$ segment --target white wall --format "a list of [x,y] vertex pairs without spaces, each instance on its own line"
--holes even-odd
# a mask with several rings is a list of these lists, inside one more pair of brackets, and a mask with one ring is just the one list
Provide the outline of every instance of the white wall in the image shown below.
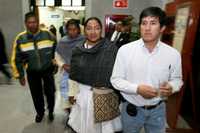
[[83,10],[81,11],[76,12],[78,13],[74,13],[74,11],[64,11],[64,18],[68,18],[79,19],[81,22],[82,20],[82,18],[85,17],[85,11]]
[[23,22],[25,19],[25,15],[28,11],[29,13],[30,8],[29,10],[29,0],[22,0],[22,18]]
[[102,21],[103,20],[105,15],[110,14],[123,14],[132,15],[137,19],[138,19],[140,12],[146,7],[150,5],[150,1],[152,0],[129,0],[129,7],[126,9],[117,9],[113,8],[113,0],[86,0],[86,16],[87,18],[93,16],[99,17]]
[[86,18],[93,16],[100,18],[103,24],[104,24],[104,21],[105,15],[112,14],[123,14],[130,15],[134,16],[134,17],[137,23],[139,20],[139,16],[142,10],[147,7],[152,6],[158,6],[162,8],[163,8],[165,0],[128,0],[129,4],[129,7],[126,9],[119,9],[113,8],[113,0],[86,0]]
[[59,31],[59,27],[62,25],[64,16],[64,12],[62,10],[55,8],[43,7],[39,7],[39,16],[40,24],[42,23],[46,25],[48,27],[53,24],[56,27],[57,31],[57,39],[60,39]]
[[[13,40],[17,34],[23,30],[24,30],[24,14],[29,11],[29,9],[28,0],[0,0],[0,27],[3,31],[6,39],[8,53],[10,54]],[[86,18],[93,16],[99,17],[104,24],[104,19],[105,15],[110,14],[124,14],[133,15],[138,22],[139,15],[141,11],[145,8],[149,6],[160,6],[162,9],[166,3],[173,0],[129,0],[129,8],[127,9],[116,9],[112,7],[113,1],[114,0],[86,0]],[[49,11],[47,13],[43,12],[43,16],[40,20],[44,21],[43,20],[45,19],[50,20],[47,25],[51,24],[55,24],[57,27],[63,23],[60,19],[61,19],[63,14],[62,13],[58,11],[60,13],[60,18],[55,19],[51,20],[52,19],[47,19],[51,13],[52,16],[53,12]]]
[[79,11],[76,15],[76,13],[73,12],[75,11],[65,11],[61,9],[57,8],[43,7],[39,7],[39,16],[40,24],[42,23],[46,25],[48,27],[52,24],[56,27],[57,31],[57,37],[58,41],[60,39],[59,28],[63,23],[63,22],[65,19],[66,18],[70,18],[79,19],[81,20],[85,15],[85,11]]
[[0,28],[1,28],[3,32],[5,37],[7,50],[8,52],[8,56],[10,56],[12,45],[14,39],[16,35],[24,29],[23,17],[22,4],[22,0],[11,0],[13,1],[7,0],[0,0]]
[[155,6],[161,7],[163,10],[165,8],[165,4],[168,3],[168,0],[150,0],[149,3],[150,1],[150,5]]

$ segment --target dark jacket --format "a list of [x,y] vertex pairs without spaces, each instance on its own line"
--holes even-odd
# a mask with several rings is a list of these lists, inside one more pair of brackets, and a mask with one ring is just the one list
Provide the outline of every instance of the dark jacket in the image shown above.
[[70,74],[70,79],[74,80],[87,85],[98,87],[112,87],[111,83],[110,82],[110,76],[111,76],[114,63],[118,48],[107,40],[103,38],[100,42],[90,49],[88,49],[84,48],[84,42],[76,47],[75,48],[72,53],[71,67]]
[[0,64],[4,64],[8,63],[6,52],[5,44],[5,40],[2,32],[1,31],[0,29]]
[[13,47],[11,62],[12,67],[13,71],[13,76],[16,78],[20,78],[24,76],[24,68],[31,72],[38,71],[44,71],[49,68],[53,66],[52,60],[54,57],[54,53],[56,45],[55,37],[48,31],[46,30],[40,30],[37,34],[33,35],[32,34],[27,32],[27,31],[20,33],[16,38],[14,42]]
[[126,33],[121,33],[119,37],[116,41],[115,43],[118,48],[119,48],[124,45],[130,42],[130,34],[125,32]]

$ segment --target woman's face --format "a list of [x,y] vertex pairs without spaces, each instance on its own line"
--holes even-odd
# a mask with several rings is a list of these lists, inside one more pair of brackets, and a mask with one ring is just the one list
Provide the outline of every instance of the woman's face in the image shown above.
[[76,38],[79,34],[80,33],[79,28],[72,24],[70,24],[67,28],[68,36],[71,38]]
[[92,19],[91,21],[90,19],[85,27],[85,35],[87,39],[88,42],[90,43],[94,43],[98,42],[101,37],[102,29],[100,25],[96,20]]

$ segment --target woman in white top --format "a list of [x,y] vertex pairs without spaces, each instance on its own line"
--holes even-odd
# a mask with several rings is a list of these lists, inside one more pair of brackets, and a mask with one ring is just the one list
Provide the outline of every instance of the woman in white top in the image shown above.
[[[76,82],[79,90],[78,94],[76,96],[76,101],[73,107],[69,117],[69,124],[76,132],[81,133],[113,133],[121,130],[121,123],[119,115],[114,116],[112,119],[104,121],[99,122],[95,122],[94,113],[94,106],[96,105],[93,101],[93,96],[94,92],[93,88],[97,87],[98,88],[105,88],[104,90],[100,89],[100,91],[105,92],[113,91],[113,88],[109,80],[111,75],[114,62],[118,48],[107,40],[101,37],[102,29],[102,25],[99,19],[95,17],[90,17],[86,22],[84,26],[85,27],[84,32],[85,32],[86,40],[80,45],[76,46],[72,53],[71,65],[70,74],[69,76],[71,81]],[[73,96],[70,101],[74,102]],[[73,87],[69,90],[74,89]]]
[[60,86],[60,90],[63,102],[63,108],[67,111],[69,111],[71,105],[70,104],[68,101],[68,74],[70,67],[70,62],[71,58],[72,50],[75,46],[81,44],[79,43],[86,39],[85,38],[84,36],[80,34],[80,29],[79,24],[76,19],[71,19],[67,22],[66,27],[68,34],[62,38],[61,39],[58,44],[56,50],[56,60],[58,64],[61,68],[62,75],[61,80]]

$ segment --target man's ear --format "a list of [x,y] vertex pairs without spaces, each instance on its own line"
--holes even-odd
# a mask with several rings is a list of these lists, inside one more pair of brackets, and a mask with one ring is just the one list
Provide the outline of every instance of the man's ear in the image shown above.
[[166,26],[162,26],[160,32],[163,33],[166,28]]

